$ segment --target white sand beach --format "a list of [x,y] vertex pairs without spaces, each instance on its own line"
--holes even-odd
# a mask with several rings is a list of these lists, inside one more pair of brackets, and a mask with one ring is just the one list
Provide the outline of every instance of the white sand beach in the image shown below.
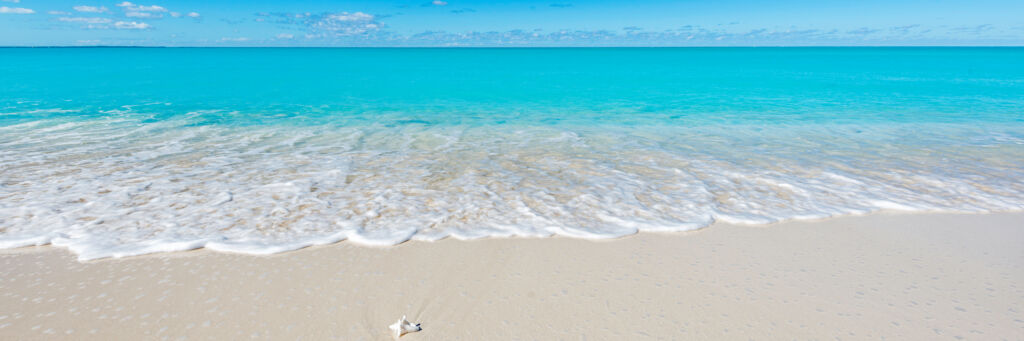
[[202,339],[296,339],[391,340],[389,326],[404,314],[424,330],[402,336],[402,340],[566,339],[571,340],[680,339],[918,339],[1024,340],[1024,214],[879,214],[752,227],[717,224],[695,232],[663,234],[645,233],[613,240],[595,241],[565,238],[411,242],[383,249],[341,243],[268,256],[225,254],[202,250],[79,263],[67,250],[47,246],[0,251],[0,340],[70,339],[85,340]]

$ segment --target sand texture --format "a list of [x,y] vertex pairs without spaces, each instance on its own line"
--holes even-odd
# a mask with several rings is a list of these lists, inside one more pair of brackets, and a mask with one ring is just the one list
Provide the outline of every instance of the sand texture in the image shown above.
[[268,256],[222,254],[203,250],[80,263],[68,251],[50,246],[0,251],[0,340],[66,339],[85,340],[205,339],[389,340],[388,326],[404,315],[423,326],[423,331],[406,335],[401,340],[483,340],[528,339],[557,340],[698,339],[732,340],[763,339],[938,339],[1024,340],[1024,213],[973,215],[930,214],[914,215],[881,214],[755,227],[718,224],[696,232],[664,234],[646,233],[614,240],[596,241],[562,238],[411,242],[388,248],[371,248],[342,243]]

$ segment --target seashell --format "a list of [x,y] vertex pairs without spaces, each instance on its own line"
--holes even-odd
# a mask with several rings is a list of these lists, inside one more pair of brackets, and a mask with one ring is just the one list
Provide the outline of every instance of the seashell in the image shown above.
[[406,333],[417,332],[421,330],[420,324],[414,324],[408,321],[407,320],[405,314],[396,322],[388,327],[394,332],[394,338],[399,338]]

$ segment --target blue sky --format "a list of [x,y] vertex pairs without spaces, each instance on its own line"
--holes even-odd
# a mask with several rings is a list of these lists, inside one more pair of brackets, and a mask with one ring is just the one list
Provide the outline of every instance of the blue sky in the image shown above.
[[92,0],[0,0],[0,46],[102,45],[193,46],[743,46],[810,45],[1024,45],[1024,0],[945,0],[879,1],[875,0],[677,1],[498,1],[447,0],[395,1],[141,0],[137,2]]

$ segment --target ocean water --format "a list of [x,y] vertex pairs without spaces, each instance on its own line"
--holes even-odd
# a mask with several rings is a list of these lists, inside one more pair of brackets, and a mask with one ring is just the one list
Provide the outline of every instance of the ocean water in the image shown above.
[[576,49],[437,49],[17,48],[0,50],[0,249],[51,243],[72,250],[81,260],[200,248],[260,255],[344,240],[357,244],[391,245],[414,239],[565,236],[606,239],[645,231],[685,231],[719,222],[760,224],[889,210],[929,212],[1018,211],[1024,209],[1024,48],[598,48]]

